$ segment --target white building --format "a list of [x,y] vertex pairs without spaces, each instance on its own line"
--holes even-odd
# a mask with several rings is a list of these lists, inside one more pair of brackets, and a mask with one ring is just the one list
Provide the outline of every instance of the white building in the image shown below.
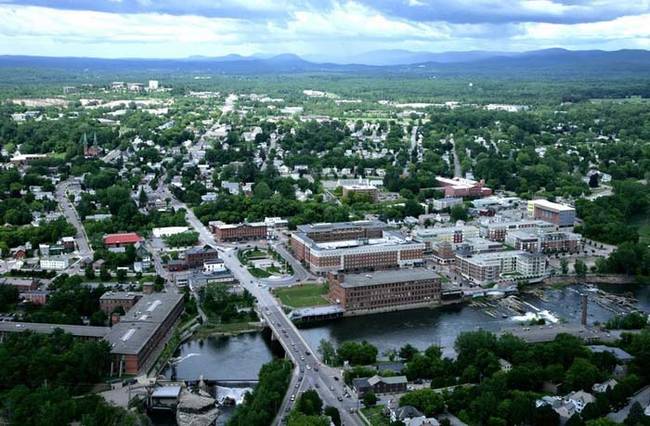
[[173,226],[170,227],[153,228],[152,233],[154,237],[159,238],[167,237],[189,231],[189,228],[185,226]]
[[159,88],[159,81],[157,80],[149,80],[148,83],[148,89],[151,90],[158,90]]
[[58,271],[66,269],[69,265],[69,258],[62,256],[56,256],[52,257],[40,258],[40,268],[43,270],[53,270]]

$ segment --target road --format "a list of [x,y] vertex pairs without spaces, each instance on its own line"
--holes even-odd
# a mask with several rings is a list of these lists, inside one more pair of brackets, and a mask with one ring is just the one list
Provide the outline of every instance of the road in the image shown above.
[[55,195],[59,208],[68,222],[73,225],[76,230],[75,238],[79,260],[69,265],[63,272],[73,275],[81,272],[82,260],[88,258],[93,260],[94,252],[91,247],[85,230],[74,206],[67,196],[68,187],[70,182],[67,180],[61,182],[56,186]]
[[454,177],[458,177],[458,178],[462,177],[462,169],[456,150],[455,143],[453,138],[451,138],[451,142],[453,147],[453,151],[454,171]]
[[199,235],[199,239],[204,243],[216,248],[219,252],[221,258],[243,287],[247,289],[257,300],[259,315],[269,325],[284,348],[287,355],[294,363],[297,368],[292,378],[289,391],[285,397],[277,418],[275,424],[282,424],[282,417],[290,411],[293,404],[292,399],[297,398],[298,394],[312,388],[317,391],[325,405],[333,406],[339,409],[344,425],[363,425],[362,421],[356,415],[350,413],[350,408],[357,408],[359,403],[355,396],[346,397],[340,370],[334,369],[326,366],[321,362],[316,353],[303,338],[291,320],[286,316],[279,303],[270,293],[267,286],[260,280],[253,277],[237,258],[237,250],[231,247],[227,247],[217,244],[212,234],[185,204],[178,200],[167,190],[166,196],[172,199],[171,203],[174,208],[184,208],[187,212],[186,218],[189,223]]
[[607,415],[608,419],[617,423],[623,423],[629,414],[630,408],[635,402],[639,402],[642,407],[646,407],[650,402],[650,386],[646,386],[639,391],[630,398],[627,405],[617,412],[613,412]]

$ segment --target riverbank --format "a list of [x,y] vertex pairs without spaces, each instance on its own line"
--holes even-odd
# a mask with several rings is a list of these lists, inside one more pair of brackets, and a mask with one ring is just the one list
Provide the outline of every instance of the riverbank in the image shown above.
[[614,274],[588,274],[585,276],[570,275],[557,275],[545,278],[539,284],[547,286],[568,285],[584,283],[597,284],[642,284],[646,282],[646,278],[632,275]]
[[209,323],[203,325],[197,328],[194,333],[193,338],[206,338],[212,336],[237,336],[235,335],[261,331],[264,325],[260,322],[235,322],[233,323],[225,323],[221,324]]

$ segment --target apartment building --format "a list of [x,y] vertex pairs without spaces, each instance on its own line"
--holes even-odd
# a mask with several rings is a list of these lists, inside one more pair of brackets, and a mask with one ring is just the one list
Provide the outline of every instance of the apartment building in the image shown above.
[[125,313],[129,311],[137,302],[142,296],[142,293],[128,292],[108,291],[101,296],[99,300],[101,310],[108,315],[112,313],[117,309],[121,307]]
[[565,252],[577,252],[581,250],[582,246],[582,239],[580,235],[572,232],[554,231],[550,232],[530,231],[509,231],[506,236],[506,244],[516,249],[531,252],[542,252],[546,253]]
[[292,234],[291,244],[294,255],[297,259],[305,263],[312,272],[318,274],[325,274],[329,272],[353,272],[377,270],[420,265],[423,261],[424,244],[415,242],[399,233],[384,230],[384,223],[373,221],[310,225],[299,227],[298,231]]
[[267,238],[267,225],[263,222],[257,222],[233,224],[227,224],[221,221],[209,221],[209,226],[217,241],[222,242],[248,241],[251,240],[261,240]]
[[328,278],[330,285],[329,298],[332,302],[340,305],[348,312],[380,312],[416,308],[440,303],[441,297],[441,279],[434,271],[423,268],[414,268],[412,269],[389,270],[363,274],[330,274]]
[[526,279],[539,278],[546,274],[546,259],[543,255],[531,253],[519,250],[511,250],[507,251],[482,253],[474,255],[464,256],[457,256],[456,266],[457,272],[476,283],[481,284],[487,283],[509,278],[514,279]]
[[505,241],[507,233],[512,231],[519,230],[551,231],[557,229],[557,226],[551,223],[538,220],[526,220],[504,221],[497,220],[495,221],[488,221],[481,223],[480,235],[484,238],[488,239],[492,241],[497,241],[501,242]]
[[429,252],[439,243],[447,242],[453,245],[454,247],[462,243],[468,239],[476,238],[479,237],[480,231],[478,227],[469,225],[457,225],[453,226],[428,228],[416,228],[412,233],[414,240],[425,244],[425,250]]

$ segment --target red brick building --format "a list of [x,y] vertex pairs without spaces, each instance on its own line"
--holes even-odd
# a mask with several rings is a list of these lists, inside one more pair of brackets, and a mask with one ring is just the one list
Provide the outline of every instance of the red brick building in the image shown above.
[[332,274],[328,276],[330,287],[328,298],[333,302],[340,305],[348,312],[366,312],[400,310],[421,307],[440,303],[441,297],[441,281],[439,276],[431,270],[423,268],[382,271],[366,274]]
[[216,240],[222,242],[231,242],[238,241],[259,240],[266,239],[268,235],[267,225],[263,222],[229,224],[219,221],[211,221],[209,226],[214,235]]
[[128,292],[118,292],[108,291],[101,296],[99,300],[101,310],[108,315],[109,315],[119,307],[121,307],[124,312],[128,312],[137,302],[142,297],[142,293]]

